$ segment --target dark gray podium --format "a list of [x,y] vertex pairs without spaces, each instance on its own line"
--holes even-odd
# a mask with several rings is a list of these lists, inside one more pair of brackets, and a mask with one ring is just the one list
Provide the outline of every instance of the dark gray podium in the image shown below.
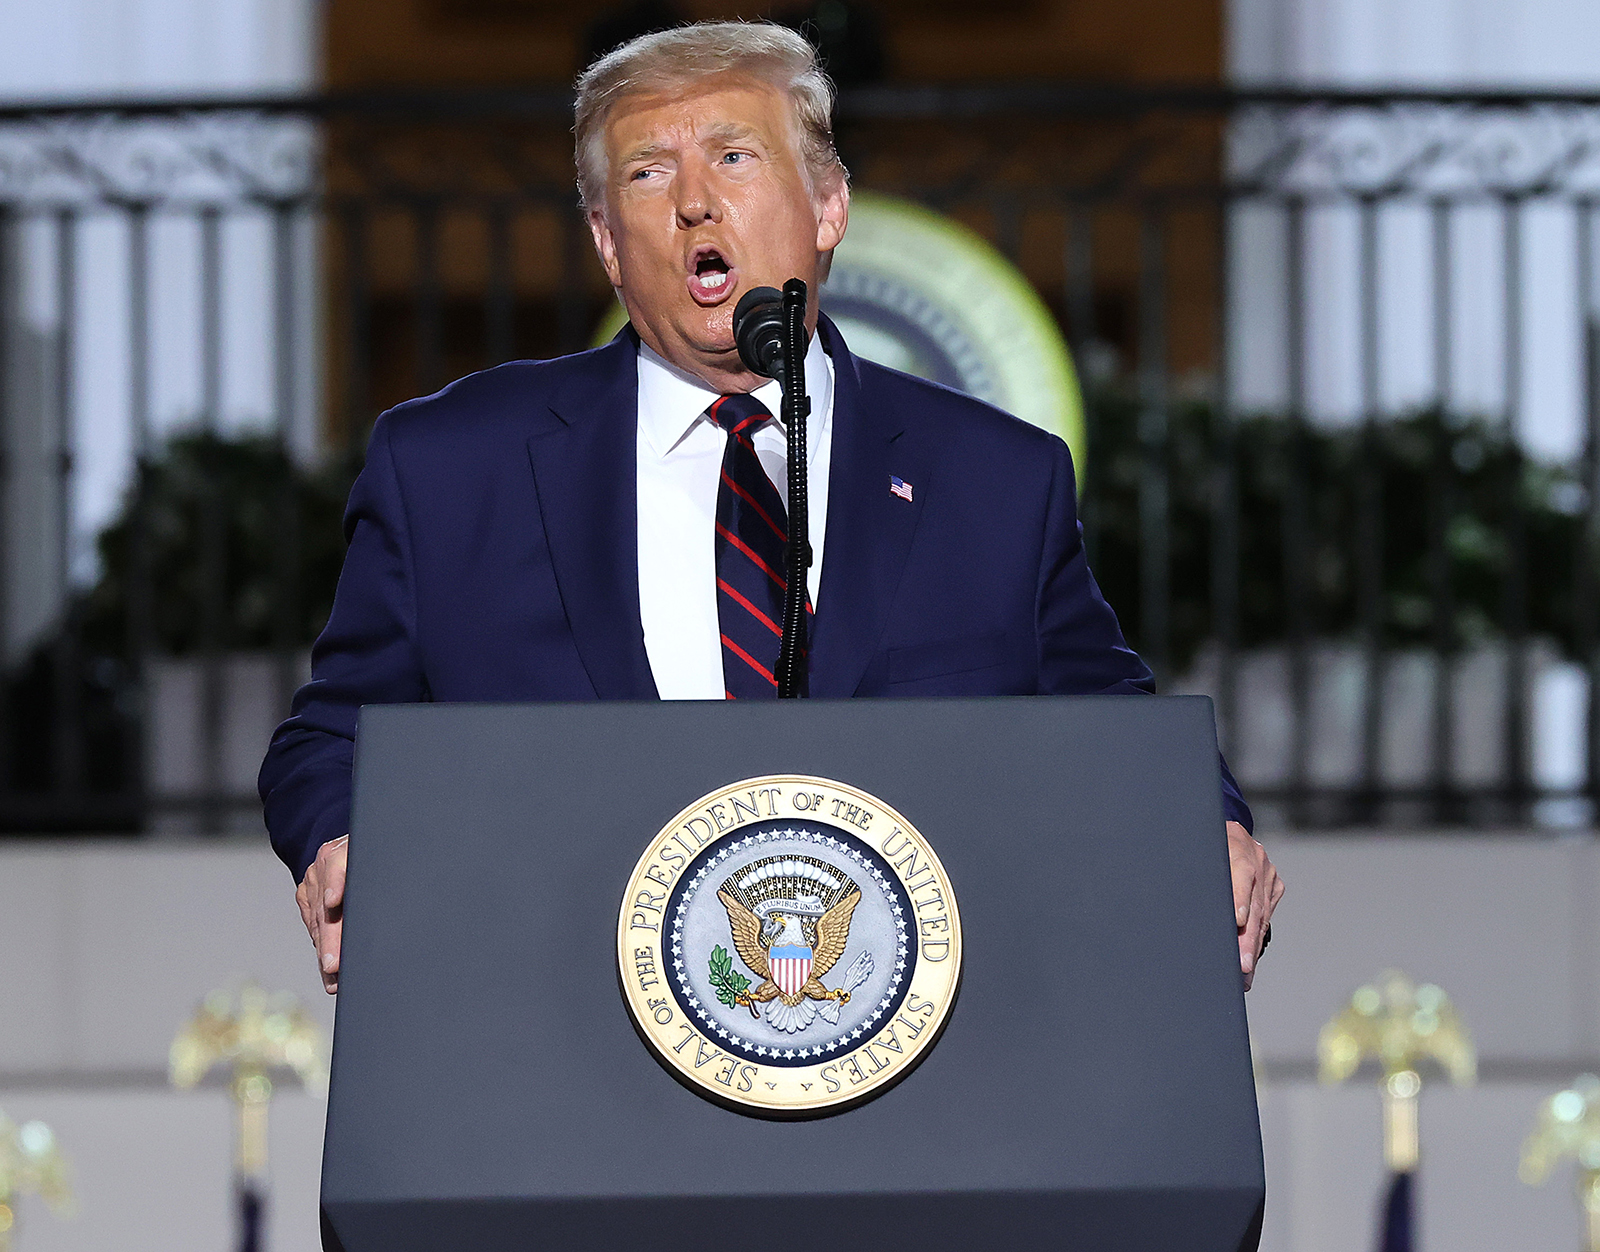
[[[1232,912],[1211,707],[1203,698],[1080,697],[995,700],[373,707],[362,713],[342,974],[323,1174],[324,1246],[354,1252],[422,1250],[872,1248],[1229,1252],[1256,1248],[1265,1189]],[[740,778],[781,773],[819,774],[872,792],[912,821],[940,855],[958,897],[966,945],[963,984],[943,1037],[904,1081],[865,1106],[814,1121],[765,1121],[720,1108],[673,1081],[636,1035],[617,989],[617,912],[634,863],[666,821],[699,796]]]

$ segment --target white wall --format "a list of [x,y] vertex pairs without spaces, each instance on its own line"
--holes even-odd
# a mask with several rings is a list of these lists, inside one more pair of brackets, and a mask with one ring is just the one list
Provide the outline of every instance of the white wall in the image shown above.
[[[0,848],[0,1107],[17,1122],[40,1117],[53,1127],[73,1164],[79,1211],[71,1220],[60,1220],[34,1199],[23,1203],[19,1252],[212,1252],[233,1246],[231,1199],[232,1111],[226,1094],[214,1086],[179,1094],[166,1087],[166,1056],[172,1037],[209,991],[250,976],[270,989],[294,991],[329,1032],[333,1001],[322,992],[287,872],[267,851],[262,838],[237,844],[60,843]],[[291,1091],[275,1100],[271,1115],[272,1202],[268,1243],[274,1252],[312,1252],[320,1246],[316,1215],[324,1103],[320,1098]]]
[[1539,1103],[1583,1071],[1600,1072],[1600,852],[1592,838],[1561,840],[1535,836],[1385,837],[1269,837],[1268,844],[1289,888],[1275,922],[1275,940],[1247,1002],[1257,1050],[1269,1076],[1261,1102],[1270,1186],[1264,1252],[1342,1252],[1374,1245],[1382,1143],[1376,1085],[1369,1080],[1327,1090],[1312,1082],[1316,1033],[1360,984],[1389,965],[1444,987],[1476,1040],[1483,1077],[1474,1089],[1429,1085],[1422,1099],[1421,1247],[1439,1252],[1481,1252],[1582,1246],[1570,1167],[1538,1190],[1517,1181],[1518,1155]]
[[[1580,1246],[1569,1169],[1540,1190],[1516,1180],[1517,1154],[1540,1101],[1585,1070],[1600,1071],[1600,848],[1590,839],[1564,841],[1535,835],[1386,837],[1268,837],[1290,888],[1275,923],[1276,938],[1247,1002],[1265,1080],[1260,1097],[1269,1180],[1264,1252],[1344,1252],[1372,1246],[1381,1167],[1379,1107],[1374,1083],[1323,1089],[1313,1079],[1316,1034],[1357,986],[1391,964],[1447,989],[1476,1038],[1484,1077],[1474,1089],[1430,1086],[1423,1095],[1422,1246],[1435,1252],[1484,1252]],[[332,1022],[285,873],[260,840],[230,844],[49,843],[0,846],[0,1107],[15,1119],[46,1118],[75,1162],[81,1212],[68,1222],[26,1203],[22,1252],[207,1252],[228,1246],[229,1109],[222,1092],[170,1093],[163,1079],[167,1044],[203,994],[241,974],[299,994],[325,1024]],[[291,1094],[273,1106],[273,1252],[313,1252],[322,1104]]]

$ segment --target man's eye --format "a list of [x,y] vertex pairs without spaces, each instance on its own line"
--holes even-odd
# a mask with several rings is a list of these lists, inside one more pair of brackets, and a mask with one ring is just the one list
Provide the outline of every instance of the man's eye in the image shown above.
[[722,159],[723,163],[729,165],[742,162],[748,159],[750,154],[742,152],[730,152],[724,154]]

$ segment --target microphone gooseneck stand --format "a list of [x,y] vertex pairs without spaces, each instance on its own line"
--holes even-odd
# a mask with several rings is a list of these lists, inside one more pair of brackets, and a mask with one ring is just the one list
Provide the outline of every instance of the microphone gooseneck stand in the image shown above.
[[807,695],[807,640],[806,619],[807,577],[811,559],[809,536],[807,440],[811,403],[807,393],[804,368],[807,345],[805,322],[807,287],[803,281],[791,278],[783,288],[784,335],[782,416],[787,440],[787,504],[786,589],[782,639],[776,673],[780,699]]
[[778,378],[784,387],[780,414],[787,440],[787,541],[785,551],[786,586],[780,650],[776,671],[779,698],[794,698],[808,695],[807,670],[808,653],[806,612],[807,572],[813,560],[809,542],[807,424],[811,407],[805,380],[807,286],[803,280],[790,279],[781,292],[769,287],[754,288],[741,298],[734,313],[734,334],[742,362],[755,373]]

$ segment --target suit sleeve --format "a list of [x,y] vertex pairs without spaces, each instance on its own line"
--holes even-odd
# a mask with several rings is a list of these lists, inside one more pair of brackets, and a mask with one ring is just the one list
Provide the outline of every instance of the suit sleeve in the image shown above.
[[300,881],[324,843],[348,833],[357,717],[362,704],[412,702],[428,698],[416,635],[416,600],[410,534],[394,462],[389,418],[381,418],[374,429],[366,463],[352,490],[344,520],[347,551],[328,624],[312,649],[312,680],[296,694],[289,719],[276,729],[257,783],[273,848]]
[[[1062,441],[1053,440],[1054,455],[1037,596],[1040,692],[1047,694],[1155,694],[1155,683],[1150,669],[1124,639],[1117,618],[1100,591],[1087,562],[1077,510],[1075,478],[1070,452]],[[1253,831],[1253,816],[1225,760],[1220,761],[1224,816]]]

